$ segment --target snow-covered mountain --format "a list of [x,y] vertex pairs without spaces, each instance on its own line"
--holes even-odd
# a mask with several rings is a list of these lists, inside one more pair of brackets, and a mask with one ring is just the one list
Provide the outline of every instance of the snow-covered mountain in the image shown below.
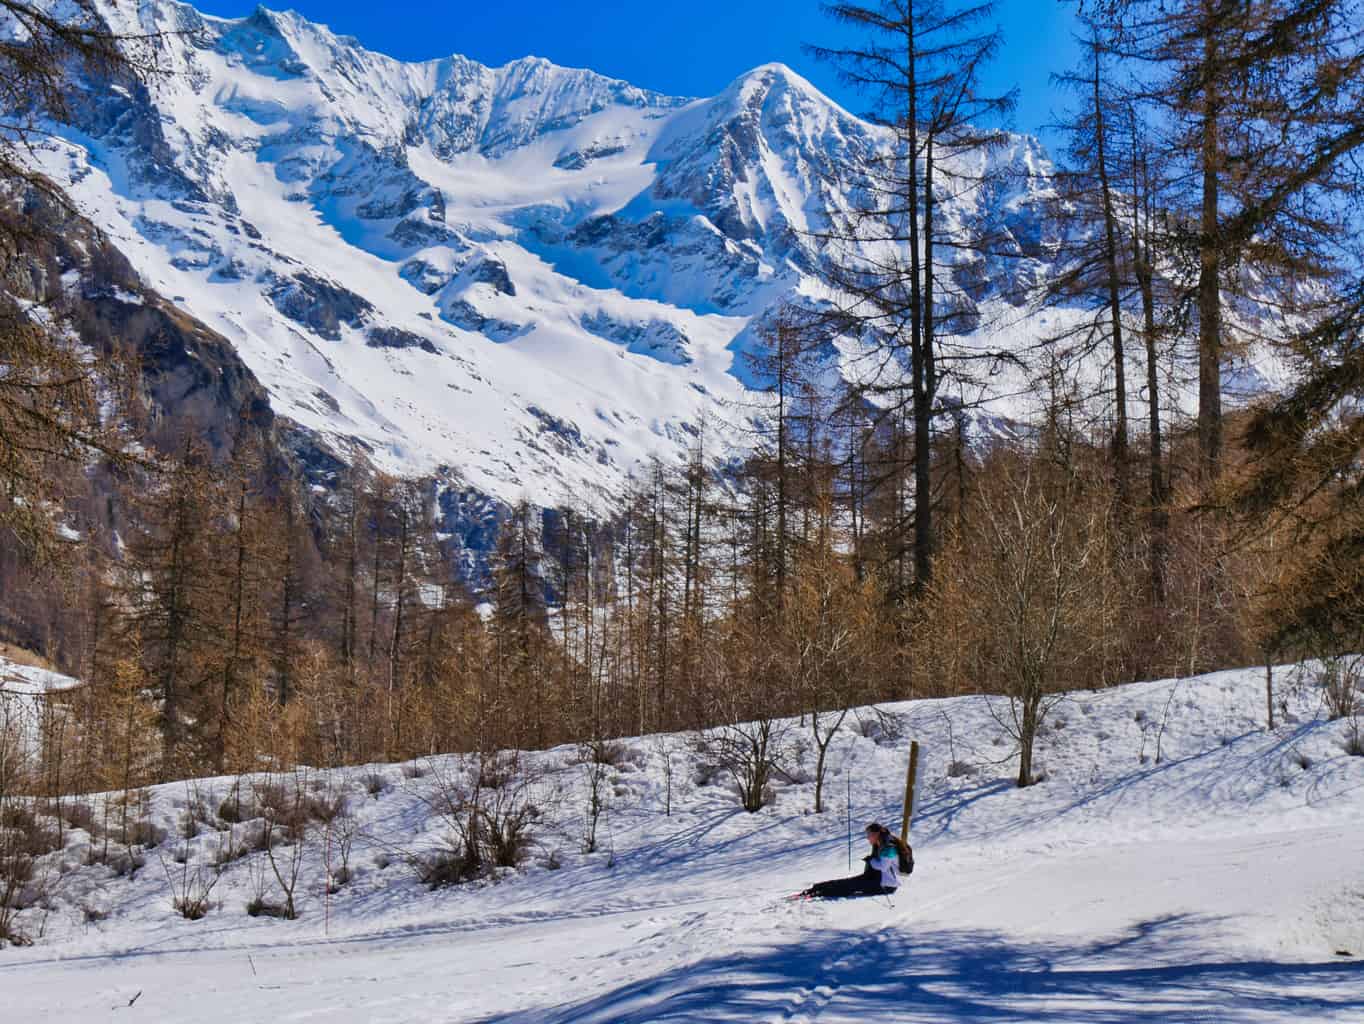
[[[532,57],[491,69],[458,56],[421,63],[397,62],[295,15],[260,9],[243,20],[217,20],[171,0],[104,6],[109,25],[128,35],[156,35],[142,48],[161,70],[143,84],[90,82],[40,161],[126,254],[146,283],[228,338],[269,391],[274,409],[343,451],[355,444],[392,471],[456,474],[475,491],[503,500],[590,500],[616,486],[645,455],[683,450],[702,415],[741,395],[747,328],[795,290],[813,291],[817,245],[807,233],[848,200],[831,184],[835,167],[862,164],[888,146],[883,132],[848,114],[783,65],[757,67],[710,100],[677,99]],[[1022,172],[1009,194],[975,198],[949,215],[1013,218],[1023,245],[1047,229],[1030,203],[1045,186],[1046,160],[1035,140],[1022,136],[999,157]]]
[[[529,58],[491,69],[459,56],[419,63],[398,62],[293,14],[260,9],[242,20],[213,19],[172,0],[101,2],[106,19],[119,33],[150,37],[140,49],[162,72],[137,82],[90,82],[38,160],[124,252],[147,284],[228,339],[268,391],[275,413],[297,423],[340,455],[359,447],[384,469],[444,477],[453,495],[602,505],[644,457],[685,450],[702,418],[724,423],[750,379],[744,359],[755,325],[791,294],[818,295],[819,231],[831,211],[850,206],[846,172],[888,153],[887,133],[847,113],[784,65],[759,66],[710,99],[669,98],[596,74]],[[958,264],[952,278],[987,315],[980,322],[991,346],[1012,347],[1047,329],[1006,304],[1011,285],[1045,276],[1039,245],[1057,233],[1044,208],[1050,165],[1037,140],[1021,135],[990,157],[1011,171],[1004,186],[970,191],[940,212],[947,226],[978,219],[1008,230],[998,256]]]

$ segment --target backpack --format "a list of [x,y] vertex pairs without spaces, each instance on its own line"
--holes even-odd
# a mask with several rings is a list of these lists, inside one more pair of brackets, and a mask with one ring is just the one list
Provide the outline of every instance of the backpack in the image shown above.
[[907,875],[912,874],[914,867],[914,862],[912,848],[908,843],[897,837],[892,836],[891,839],[897,852],[898,868],[901,874]]

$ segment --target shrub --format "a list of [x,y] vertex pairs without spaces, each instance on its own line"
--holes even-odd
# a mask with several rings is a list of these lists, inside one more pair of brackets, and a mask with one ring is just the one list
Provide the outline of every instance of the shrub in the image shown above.
[[501,789],[515,781],[520,773],[520,760],[516,752],[500,751],[487,754],[482,754],[477,756],[477,786],[481,789],[496,790]]
[[541,816],[538,806],[526,801],[508,801],[505,805],[493,807],[484,811],[487,844],[493,863],[501,867],[515,867],[519,865],[528,849],[533,845],[532,828]]
[[84,922],[88,924],[101,922],[107,919],[109,915],[109,911],[107,909],[94,904],[87,903],[82,905],[82,914]]
[[301,785],[289,785],[283,782],[264,782],[255,787],[253,795],[262,817],[267,822],[267,829],[280,831],[291,841],[295,842],[302,838],[312,817],[313,801],[306,796]]
[[229,825],[238,824],[258,816],[255,809],[248,803],[244,803],[238,791],[234,789],[233,793],[226,798],[218,807],[217,816],[222,822]]
[[105,844],[97,846],[92,845],[89,850],[86,861],[88,865],[105,865],[119,877],[133,877],[146,863],[146,858],[139,852],[132,851],[124,847],[111,847]]
[[709,761],[703,760],[696,763],[691,780],[696,787],[703,787],[711,785],[722,773],[722,768],[716,763]]
[[332,837],[332,844],[328,849],[328,853],[334,852],[339,858],[340,864],[333,869],[329,855],[326,866],[328,871],[328,891],[334,893],[343,885],[350,881],[352,876],[350,861],[354,842],[360,831],[358,823],[351,816],[338,819]]
[[1352,717],[1359,711],[1360,700],[1364,693],[1364,681],[1359,659],[1338,657],[1327,659],[1319,674],[1319,680],[1330,719],[1335,720]]
[[168,837],[167,830],[145,819],[140,819],[130,822],[121,840],[125,845],[143,847],[147,849],[153,849],[161,845]]
[[0,805],[0,828],[5,828],[23,832],[33,829],[36,824],[36,816],[33,810],[26,804],[13,801]]
[[222,875],[221,865],[213,863],[191,867],[191,860],[187,842],[171,854],[179,868],[174,870],[163,856],[161,861],[172,895],[172,908],[186,920],[198,920],[206,916],[211,906],[211,895]]
[[382,773],[375,771],[370,771],[361,776],[360,783],[363,789],[371,796],[377,799],[388,787],[388,781]]
[[338,820],[349,816],[349,811],[347,799],[343,793],[333,792],[329,792],[315,795],[308,799],[306,809],[309,817],[323,824],[332,824]]
[[63,815],[70,828],[83,830],[92,836],[96,834],[98,827],[92,805],[85,802],[73,801],[66,804],[63,809]]
[[855,721],[855,728],[862,737],[871,740],[879,745],[896,742],[904,738],[905,726],[905,716],[875,708],[857,710]]
[[286,907],[277,901],[267,900],[264,896],[259,894],[252,897],[245,905],[246,913],[252,917],[287,918]]
[[0,950],[7,945],[22,947],[32,945],[32,941],[19,929],[15,923],[4,915],[0,915]]
[[[534,843],[533,829],[542,816],[540,804],[533,798],[542,777],[536,771],[523,770],[516,754],[472,754],[459,770],[434,770],[432,791],[424,798],[433,812],[446,825],[448,840],[443,852],[459,863],[455,875],[463,879],[484,873],[491,867],[516,867]],[[593,769],[605,772],[605,766],[595,765]]]
[[435,889],[462,883],[473,879],[481,873],[480,866],[471,862],[461,853],[447,849],[414,859],[419,879],[431,889]]
[[709,729],[695,739],[695,749],[703,760],[716,766],[733,780],[744,810],[754,813],[766,804],[771,782],[778,777],[785,777],[794,758],[794,748],[789,735],[789,724],[779,719],[759,719],[751,722],[738,722]]
[[294,794],[289,792],[282,783],[273,781],[264,781],[253,786],[253,797],[256,805],[264,817],[266,812],[274,812],[275,817],[292,812],[296,808],[297,800]]
[[581,745],[579,759],[581,763],[591,763],[619,768],[624,765],[636,763],[640,759],[641,755],[621,740],[595,740]]
[[241,827],[240,831],[232,827],[220,840],[214,855],[214,863],[223,866],[253,853],[263,851],[267,842],[265,823],[260,820],[254,820]]
[[12,855],[16,854],[33,858],[38,858],[62,848],[62,843],[56,826],[36,819],[30,819],[30,824],[25,828],[13,830],[9,841],[6,845],[8,852]]
[[1364,756],[1364,729],[1361,729],[1360,722],[1357,718],[1352,720],[1343,744],[1344,751],[1351,756]]
[[210,905],[206,900],[174,898],[172,907],[187,920],[198,920],[207,915]]

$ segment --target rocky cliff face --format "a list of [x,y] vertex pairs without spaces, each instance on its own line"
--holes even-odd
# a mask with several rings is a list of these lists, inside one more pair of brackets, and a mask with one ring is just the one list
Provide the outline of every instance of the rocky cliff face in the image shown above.
[[10,263],[5,298],[40,305],[59,315],[98,356],[128,359],[132,397],[140,435],[149,444],[174,451],[190,436],[202,442],[217,459],[230,455],[243,429],[270,443],[274,440],[275,417],[266,391],[227,340],[143,284],[127,260],[101,231],[57,196],[38,187],[29,187],[0,203],[0,216],[20,219],[25,229],[22,255]]

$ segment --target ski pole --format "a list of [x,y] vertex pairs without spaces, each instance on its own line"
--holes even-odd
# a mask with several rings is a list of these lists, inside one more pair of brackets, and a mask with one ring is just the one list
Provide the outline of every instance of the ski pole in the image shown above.
[[852,836],[850,802],[851,778],[851,772],[845,774],[846,791],[845,806],[847,834],[847,857],[848,869],[851,870],[852,848]]

